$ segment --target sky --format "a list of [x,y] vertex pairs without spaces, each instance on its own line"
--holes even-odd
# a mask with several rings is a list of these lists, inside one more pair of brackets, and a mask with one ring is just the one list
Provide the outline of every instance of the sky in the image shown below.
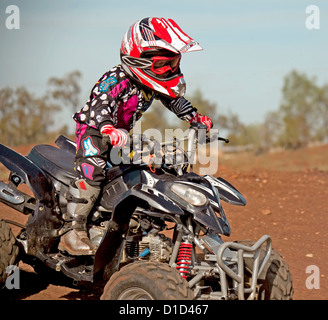
[[[24,86],[37,96],[42,96],[45,92],[47,80],[51,77],[62,77],[71,71],[78,70],[82,73],[81,88],[81,105],[76,107],[76,112],[84,105],[94,84],[101,75],[120,62],[119,51],[121,40],[128,27],[137,20],[150,16],[172,18],[179,24],[183,31],[200,43],[204,50],[183,54],[181,68],[187,83],[187,96],[199,88],[206,99],[217,104],[219,114],[229,111],[238,115],[243,124],[262,123],[267,113],[278,109],[282,98],[281,90],[285,76],[295,69],[317,79],[317,84],[322,85],[328,82],[328,0],[322,0],[211,0],[144,0],[126,0],[122,1],[102,0],[0,0],[0,88]],[[19,29],[7,29],[7,23],[13,13],[5,11],[9,5],[16,5],[19,9]],[[309,29],[306,24],[312,17],[313,11],[306,13],[306,8],[313,4],[319,9],[316,21],[320,22],[319,29]],[[70,113],[63,118],[74,128],[74,124],[70,117]]]

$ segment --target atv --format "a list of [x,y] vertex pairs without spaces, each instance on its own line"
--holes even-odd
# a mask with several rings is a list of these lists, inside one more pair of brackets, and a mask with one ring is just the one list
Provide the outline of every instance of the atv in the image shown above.
[[[41,265],[61,273],[79,283],[104,283],[101,300],[131,300],[146,299],[159,300],[178,299],[199,300],[266,299],[293,299],[292,276],[286,263],[278,252],[273,249],[270,235],[264,235],[256,241],[223,242],[222,235],[229,236],[231,229],[222,205],[223,201],[232,205],[244,206],[247,202],[240,192],[223,178],[196,174],[193,169],[196,149],[198,145],[226,139],[219,137],[217,132],[206,134],[206,130],[199,125],[192,125],[185,137],[160,142],[142,135],[133,134],[130,140],[132,148],[123,148],[117,156],[127,160],[115,165],[109,161],[102,190],[88,218],[87,228],[90,239],[98,248],[93,256],[73,256],[58,249],[59,239],[67,230],[63,216],[66,212],[68,187],[75,178],[74,163],[76,144],[65,136],[59,136],[54,145],[38,144],[25,157],[0,143],[0,161],[10,172],[8,180],[0,182],[0,202],[28,216],[25,226],[10,220],[0,220],[0,287],[5,286],[7,266],[16,264],[21,260],[33,266]],[[10,228],[11,223],[22,228],[15,238]],[[26,184],[30,192],[22,191],[21,184]],[[144,161],[146,155],[150,161]]]

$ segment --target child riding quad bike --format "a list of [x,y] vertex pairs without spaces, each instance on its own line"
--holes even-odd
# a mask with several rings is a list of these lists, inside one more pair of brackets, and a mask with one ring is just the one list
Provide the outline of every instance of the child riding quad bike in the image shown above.
[[[61,135],[56,141],[57,147],[49,145],[35,145],[26,157],[0,144],[0,162],[11,171],[7,182],[0,181],[0,201],[28,216],[27,225],[21,225],[21,230],[15,238],[8,225],[15,221],[0,220],[0,286],[5,285],[7,267],[21,260],[33,265],[41,264],[64,274],[76,282],[88,282],[107,281],[101,299],[160,299],[292,299],[293,293],[292,278],[287,265],[278,252],[273,249],[270,236],[265,235],[256,241],[223,242],[221,235],[230,236],[231,229],[221,202],[244,206],[246,202],[240,192],[224,179],[207,175],[201,176],[193,172],[194,157],[197,144],[202,138],[204,144],[223,139],[216,134],[207,134],[200,124],[192,124],[185,138],[161,142],[139,135],[131,137],[134,160],[114,166],[107,165],[106,181],[87,221],[88,236],[97,249],[93,255],[78,256],[59,250],[58,246],[67,224],[63,218],[67,208],[67,193],[71,180],[75,178],[74,167],[75,143]],[[121,156],[131,159],[131,151],[122,149]],[[22,192],[19,187],[25,183],[32,195]],[[153,155],[151,163],[144,163],[143,155]],[[187,151],[182,147],[183,140],[187,140]]]

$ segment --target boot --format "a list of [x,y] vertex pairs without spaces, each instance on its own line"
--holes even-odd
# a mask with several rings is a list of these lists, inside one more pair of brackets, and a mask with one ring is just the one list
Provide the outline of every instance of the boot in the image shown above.
[[66,251],[72,255],[91,255],[95,253],[96,247],[89,239],[86,226],[87,218],[96,201],[100,191],[100,189],[89,185],[84,179],[80,179],[73,182],[73,186],[69,186],[67,198],[68,198],[67,211],[64,216],[64,220],[71,225],[68,232],[61,236],[60,242],[58,248],[62,251]]

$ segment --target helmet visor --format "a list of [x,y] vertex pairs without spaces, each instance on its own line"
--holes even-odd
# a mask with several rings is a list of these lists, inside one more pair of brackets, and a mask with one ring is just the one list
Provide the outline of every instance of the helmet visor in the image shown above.
[[162,75],[168,72],[173,73],[173,74],[178,70],[181,58],[181,55],[176,55],[172,57],[160,56],[154,56],[151,58],[153,62],[151,67],[151,71],[156,74],[158,75]]

